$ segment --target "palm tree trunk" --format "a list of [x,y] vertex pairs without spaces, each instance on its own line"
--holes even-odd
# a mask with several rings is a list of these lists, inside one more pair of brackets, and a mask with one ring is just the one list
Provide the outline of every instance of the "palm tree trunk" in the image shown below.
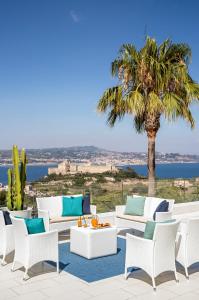
[[154,131],[147,133],[148,139],[148,196],[155,196],[155,146],[156,132]]

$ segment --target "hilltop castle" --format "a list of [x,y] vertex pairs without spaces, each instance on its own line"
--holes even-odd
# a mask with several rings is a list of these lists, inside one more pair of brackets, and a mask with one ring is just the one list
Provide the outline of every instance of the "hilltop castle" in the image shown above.
[[74,164],[69,161],[70,160],[66,160],[59,164],[58,163],[58,167],[54,168],[49,168],[48,171],[48,175],[53,174],[61,175],[65,175],[69,173],[71,174],[82,173],[95,173],[114,172],[118,172],[118,168],[112,165],[103,165],[85,164]]

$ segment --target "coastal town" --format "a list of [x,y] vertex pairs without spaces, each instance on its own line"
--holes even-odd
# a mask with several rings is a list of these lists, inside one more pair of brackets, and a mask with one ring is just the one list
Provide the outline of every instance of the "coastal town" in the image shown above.
[[[31,164],[57,164],[67,160],[74,164],[103,165],[121,166],[124,165],[141,165],[146,164],[147,160],[147,152],[123,152],[113,151],[107,150],[92,146],[80,146],[78,147],[57,148],[41,149],[27,149],[28,163]],[[195,163],[199,162],[199,155],[184,154],[176,153],[166,153],[156,152],[156,163]],[[12,163],[12,157],[11,150],[0,150],[0,165],[7,165]]]

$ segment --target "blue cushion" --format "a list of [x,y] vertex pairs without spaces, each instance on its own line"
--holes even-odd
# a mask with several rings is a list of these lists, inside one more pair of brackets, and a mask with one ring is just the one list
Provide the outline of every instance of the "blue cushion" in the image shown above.
[[29,234],[34,234],[41,233],[45,232],[45,228],[43,220],[43,218],[36,218],[30,219],[26,218],[24,219],[25,221],[28,233]]
[[90,207],[90,194],[88,193],[89,194],[85,194],[83,197],[82,206],[83,214],[91,214]]
[[1,211],[3,212],[4,222],[5,220],[5,225],[9,225],[12,224],[11,218],[10,217],[10,213],[7,211]]
[[66,196],[62,198],[63,204],[62,216],[82,216],[83,214],[82,208],[83,196],[74,197],[72,196]]
[[156,218],[156,212],[168,212],[169,204],[169,202],[165,200],[161,202],[157,207],[153,215],[153,220],[157,219]]

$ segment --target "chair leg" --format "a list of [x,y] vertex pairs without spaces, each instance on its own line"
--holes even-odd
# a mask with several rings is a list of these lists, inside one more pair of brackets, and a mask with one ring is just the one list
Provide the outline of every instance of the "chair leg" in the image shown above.
[[2,260],[1,265],[4,266],[7,264],[5,260],[6,256],[7,255],[3,255],[3,256]]
[[128,268],[125,264],[125,270],[124,277],[127,281],[128,275],[128,271],[127,273]]
[[24,281],[28,279],[28,268],[25,268],[25,272],[23,278]]
[[178,278],[176,269],[175,268],[174,273],[175,279],[177,283],[179,283],[179,279]]
[[152,276],[152,280],[153,290],[156,291],[156,285],[154,276]]
[[57,269],[57,273],[59,274],[59,262],[58,260],[56,265]]
[[13,261],[11,269],[12,272],[14,272],[15,261]]
[[185,274],[187,279],[189,280],[189,277],[188,270],[187,266],[183,267],[185,268]]

